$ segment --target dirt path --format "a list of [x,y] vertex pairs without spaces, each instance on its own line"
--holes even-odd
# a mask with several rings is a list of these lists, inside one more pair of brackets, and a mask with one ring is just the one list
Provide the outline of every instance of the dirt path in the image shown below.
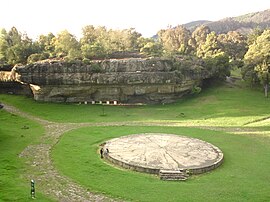
[[[117,201],[101,194],[97,194],[89,191],[65,176],[61,175],[53,165],[50,155],[52,147],[58,142],[60,138],[65,132],[85,126],[119,126],[123,125],[134,126],[182,126],[178,123],[168,122],[121,122],[99,123],[58,123],[44,120],[21,111],[14,107],[9,105],[5,105],[4,109],[9,112],[35,121],[44,126],[45,130],[45,135],[42,136],[39,144],[30,145],[25,148],[20,155],[21,158],[25,158],[27,164],[27,168],[23,177],[25,179],[35,179],[37,188],[47,195],[52,197],[59,201],[66,201],[64,202],[73,201]],[[243,130],[243,128],[234,128],[204,127],[198,126],[199,128],[231,132],[236,131]]]
[[58,201],[66,201],[64,202],[73,201],[117,201],[108,197],[100,194],[96,194],[89,191],[65,176],[61,175],[53,165],[50,157],[50,153],[52,148],[58,141],[61,135],[66,132],[89,124],[56,123],[44,120],[33,116],[23,112],[9,105],[5,105],[4,109],[9,112],[32,120],[36,121],[45,127],[45,135],[41,137],[40,144],[30,145],[24,149],[20,155],[21,158],[25,158],[27,165],[28,169],[25,170],[24,179],[35,179],[36,183],[36,189],[41,191],[47,195],[54,198]]

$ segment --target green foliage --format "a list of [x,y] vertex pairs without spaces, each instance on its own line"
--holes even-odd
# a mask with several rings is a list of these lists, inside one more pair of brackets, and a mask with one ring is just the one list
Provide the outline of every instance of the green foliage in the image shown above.
[[253,31],[249,34],[247,39],[247,43],[249,46],[252,45],[255,41],[256,43],[256,41],[259,35],[260,36],[263,32],[263,30],[256,28],[257,29],[253,29]]
[[266,85],[269,84],[269,80],[270,74],[269,76],[270,70],[270,64],[267,64],[265,60],[262,64],[258,64],[255,68],[254,70],[258,73],[258,76],[265,86],[266,83]]
[[[142,55],[150,57],[168,57],[172,58],[181,55],[196,56],[200,58],[204,58],[206,62],[205,65],[198,64],[201,66],[205,66],[209,69],[213,70],[218,78],[228,75],[229,67],[227,57],[228,55],[231,67],[240,66],[244,79],[255,82],[259,79],[266,77],[259,73],[264,60],[268,65],[269,50],[267,39],[262,39],[262,30],[257,29],[251,34],[247,38],[237,32],[233,31],[227,33],[218,35],[205,25],[197,27],[192,33],[182,26],[168,27],[168,29],[160,30],[157,38],[145,38],[133,28],[121,30],[109,30],[105,27],[95,27],[91,25],[87,25],[82,30],[83,37],[78,42],[75,37],[66,30],[59,33],[55,36],[51,33],[47,35],[40,35],[37,41],[33,42],[26,34],[22,34],[14,27],[8,32],[4,29],[0,29],[0,66],[5,64],[14,65],[18,63],[31,63],[50,58],[63,58],[67,61],[115,58],[136,57]],[[179,65],[185,68],[192,68],[192,63],[185,61],[184,65]],[[241,62],[245,54],[245,67]],[[249,43],[249,50],[246,55],[247,47]],[[254,68],[258,65],[257,72]],[[265,81],[260,82],[265,84]]]
[[230,70],[229,57],[223,52],[221,52],[214,55],[205,57],[204,59],[206,66],[206,68],[213,72],[214,74],[214,78],[225,80],[226,76],[230,76]]
[[51,33],[47,34],[49,35],[40,35],[37,41],[35,42],[38,47],[39,51],[42,55],[46,56],[46,59],[56,57],[54,41],[55,36]]
[[250,45],[248,50],[246,54],[245,53],[245,58],[244,58],[246,63],[251,64],[257,65],[258,64],[262,64],[264,61],[268,63],[270,62],[270,29],[267,30],[265,30],[258,38],[257,36],[256,42]]
[[218,39],[222,46],[223,51],[232,59],[235,60],[242,60],[247,50],[247,41],[246,37],[238,32],[234,31],[231,31],[226,34],[222,34],[218,35]]
[[27,62],[28,63],[32,63],[42,60],[46,59],[50,56],[49,55],[45,53],[39,53],[41,54],[38,53],[34,53],[36,54],[32,54],[28,57]]
[[20,63],[26,63],[28,56],[35,52],[35,48],[34,48],[32,40],[25,34],[22,34],[14,27],[13,26],[9,32],[3,29],[1,30],[0,39],[0,61],[3,65],[5,63],[13,65]]
[[205,40],[205,42],[200,43],[197,49],[197,56],[201,58],[211,57],[217,54],[222,52],[222,47],[220,43],[217,38],[217,36],[215,32],[210,32],[212,33],[208,34]]
[[209,27],[208,27],[204,25],[198,27],[193,31],[192,36],[193,41],[189,42],[191,43],[193,48],[196,50],[199,45],[205,43],[207,36],[211,32]]
[[162,45],[160,43],[153,41],[149,42],[147,42],[140,50],[140,52],[144,54],[145,55],[155,57],[160,57],[162,54]]
[[65,30],[61,32],[54,38],[53,39],[53,44],[55,48],[55,53],[57,57],[63,57],[68,56],[69,59],[76,59],[80,54],[80,45],[76,38],[66,30]]
[[241,69],[241,74],[243,79],[252,86],[255,84],[255,85],[259,83],[260,82],[258,77],[255,71],[254,70],[254,65],[250,64],[245,64]]
[[264,86],[265,90],[265,95],[267,98],[268,87],[269,83],[270,69],[270,29],[264,31],[261,35],[257,37],[255,42],[249,46],[249,48],[244,58],[245,60],[246,66],[249,67],[249,71],[246,71],[252,74],[253,70],[257,75],[261,82]]
[[89,65],[90,63],[91,65],[91,60],[87,58],[85,58],[82,60],[83,64]]
[[97,42],[94,43],[90,45],[91,44],[86,44],[82,45],[81,49],[82,51],[82,56],[85,58],[91,59],[94,58],[103,58],[107,56],[105,55],[107,55],[105,50],[101,43]]
[[192,94],[199,94],[201,91],[202,90],[201,87],[197,86],[194,86],[192,89]]
[[101,73],[102,71],[101,67],[99,63],[91,63],[91,72],[96,73]]
[[83,36],[80,41],[82,54],[84,58],[92,59],[110,57],[110,55],[116,52],[139,51],[139,46],[138,39],[142,36],[132,28],[131,29],[117,30],[111,30],[113,29],[108,30],[104,27],[87,26],[83,28]]
[[190,39],[191,39],[191,32],[182,26],[178,26],[173,28],[171,27],[170,27],[166,30],[160,30],[158,33],[159,39],[163,47],[165,52],[167,55],[176,54],[187,54],[191,52],[192,48],[189,44]]

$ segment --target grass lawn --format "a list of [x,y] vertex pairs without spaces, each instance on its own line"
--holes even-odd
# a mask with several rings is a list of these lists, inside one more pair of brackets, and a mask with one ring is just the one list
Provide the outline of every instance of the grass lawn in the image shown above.
[[[0,197],[0,201],[30,201],[30,179],[25,179],[21,176],[26,168],[24,163],[24,159],[19,157],[19,155],[22,151],[28,145],[37,143],[39,137],[44,133],[44,129],[36,123],[8,113],[3,110],[0,110],[0,125],[1,123],[0,132]],[[39,198],[39,201],[50,201],[50,199],[43,196],[38,190],[38,184],[36,184],[36,188],[37,192],[36,196]]]
[[[134,121],[139,121],[143,122],[148,121],[158,122],[162,121],[171,122],[177,122],[185,125],[190,124],[196,125],[225,126],[241,126],[251,121],[264,118],[270,116],[270,99],[265,99],[262,92],[248,89],[244,87],[238,88],[231,88],[227,86],[220,86],[204,90],[201,94],[191,97],[186,98],[174,104],[140,106],[105,106],[95,105],[57,104],[40,102],[36,102],[31,99],[19,96],[5,95],[0,95],[0,101],[14,105],[24,111],[48,120],[59,122],[105,122]],[[103,116],[103,109],[104,107],[105,116]]]
[[[225,85],[208,88],[198,95],[186,98],[174,104],[138,106],[105,106],[91,105],[59,104],[36,102],[31,99],[20,96],[0,95],[0,101],[15,106],[21,110],[41,118],[57,122],[73,122],[77,123],[84,122],[96,123],[101,122],[123,122],[128,121],[166,123],[175,123],[175,127],[155,126],[143,127],[119,126],[87,127],[74,130],[64,134],[51,153],[54,163],[59,171],[92,191],[104,193],[111,196],[133,201],[269,201],[270,191],[270,154],[270,100],[264,98],[263,93],[243,87],[230,87]],[[118,169],[101,161],[97,152],[99,144],[111,138],[142,132],[162,132],[190,136],[207,141],[217,146],[224,152],[225,160],[221,167],[209,173],[193,177],[186,182],[172,182],[160,181],[157,177],[145,174]],[[36,123],[0,110],[0,174],[0,201],[29,201],[30,181],[21,177],[25,169],[24,159],[17,156],[28,145],[38,143],[40,135],[44,133],[43,128]],[[206,126],[220,131],[198,129],[197,126]],[[51,200],[38,193],[41,201],[49,201]],[[221,132],[223,130],[232,132]],[[103,114],[104,106],[105,117]]]
[[[265,138],[258,136],[238,135],[214,131],[183,127],[125,127],[91,127],[78,129],[70,132],[64,135],[59,143],[55,147],[52,154],[56,167],[64,174],[68,176],[92,190],[108,194],[114,197],[119,197],[127,200],[136,201],[265,201],[269,200],[270,190],[270,177],[269,173],[270,157],[270,144],[269,137]],[[221,167],[209,173],[198,176],[194,176],[186,182],[175,182],[161,181],[156,177],[149,175],[115,168],[105,163],[99,158],[98,149],[98,145],[108,139],[125,135],[146,132],[157,132],[170,133],[189,136],[201,139],[209,142],[217,146],[224,152],[225,160]]]

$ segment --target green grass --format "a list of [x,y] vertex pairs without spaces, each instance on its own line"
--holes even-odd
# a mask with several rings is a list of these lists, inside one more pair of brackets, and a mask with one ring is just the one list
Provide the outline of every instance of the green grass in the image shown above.
[[139,121],[143,122],[147,121],[160,122],[178,122],[179,124],[219,126],[241,126],[249,122],[266,117],[270,115],[270,100],[265,98],[261,92],[244,88],[230,88],[226,86],[218,86],[220,87],[211,88],[204,90],[201,94],[191,97],[186,98],[176,103],[163,105],[139,106],[104,106],[105,116],[103,116],[103,106],[93,105],[57,104],[40,102],[36,102],[28,98],[18,96],[4,95],[0,95],[0,102],[9,103],[27,112],[48,120],[59,122],[109,122],[113,121],[117,122],[128,121]]
[[[22,174],[26,168],[25,166],[24,159],[19,157],[19,155],[27,145],[37,143],[39,137],[44,133],[44,129],[36,123],[8,113],[3,110],[0,110],[0,125],[1,123],[0,132],[0,197],[0,201],[30,201],[30,179],[22,178]],[[38,190],[38,183],[36,186],[38,201],[49,201],[49,199],[43,196]]]
[[[137,121],[141,122],[174,123],[177,127],[130,127],[126,126],[112,127],[91,127],[83,128],[66,133],[52,151],[52,156],[55,164],[59,171],[78,182],[92,191],[133,201],[268,201],[270,194],[270,177],[269,173],[270,157],[270,119],[266,119],[270,114],[270,99],[265,99],[262,92],[246,88],[240,83],[238,87],[218,86],[203,90],[200,94],[183,99],[174,104],[139,106],[104,106],[105,117],[103,115],[103,106],[46,103],[38,102],[26,97],[10,95],[0,95],[0,102],[7,103],[13,105],[30,114],[49,120],[57,122],[90,122],[94,123],[103,122],[114,122]],[[221,167],[212,172],[198,176],[194,176],[186,182],[164,182],[151,175],[117,169],[101,161],[97,152],[99,144],[110,138],[142,132],[162,132],[190,136],[207,141],[221,148],[225,156],[225,161]],[[19,159],[18,155],[27,145],[38,143],[40,135],[44,133],[43,128],[36,123],[8,113],[3,110],[0,110],[0,193],[0,201],[27,201],[29,197],[29,179],[20,178],[26,169],[23,157]],[[194,126],[205,126],[225,129],[229,131],[234,129],[233,133],[198,129]],[[51,200],[38,193],[40,200],[48,201]],[[25,126],[30,129],[21,129]]]
[[[87,128],[82,128],[68,133],[64,135],[59,143],[55,147],[52,154],[56,167],[64,174],[70,177],[91,190],[108,194],[114,197],[119,197],[127,200],[136,201],[268,201],[270,192],[270,177],[269,173],[270,155],[270,143],[269,138],[263,138],[259,136],[237,135],[214,131],[182,127],[91,127]],[[217,146],[224,152],[225,160],[221,167],[209,173],[193,177],[186,182],[173,182],[161,181],[156,177],[149,175],[115,168],[105,163],[99,158],[98,149],[98,145],[108,139],[125,135],[146,132],[157,132],[170,133],[194,137],[207,141]]]

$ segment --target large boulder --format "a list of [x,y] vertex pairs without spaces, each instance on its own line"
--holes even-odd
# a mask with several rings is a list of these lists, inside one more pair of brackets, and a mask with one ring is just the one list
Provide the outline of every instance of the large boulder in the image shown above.
[[163,103],[172,102],[190,92],[196,86],[200,85],[203,79],[211,77],[212,73],[201,66],[196,64],[184,68],[180,61],[166,59],[154,58],[131,58],[129,59],[122,59],[100,60],[91,61],[86,63],[82,61],[71,62],[57,61],[47,61],[15,67],[12,71],[16,72],[16,80],[21,82],[30,84],[35,100],[55,102],[116,101],[124,103],[136,103],[140,102],[147,103]]

